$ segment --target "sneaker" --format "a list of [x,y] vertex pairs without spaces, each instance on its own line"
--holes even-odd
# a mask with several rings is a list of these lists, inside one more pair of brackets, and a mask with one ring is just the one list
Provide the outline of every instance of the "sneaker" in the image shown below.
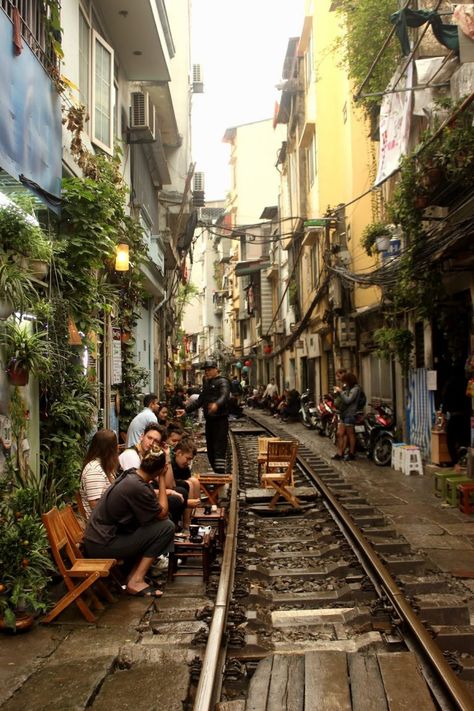
[[343,459],[345,460],[343,461],[352,461],[356,459],[355,455],[351,453],[349,453],[345,455]]
[[338,461],[343,459],[342,455],[341,455],[337,453],[331,457],[332,460],[336,460]]

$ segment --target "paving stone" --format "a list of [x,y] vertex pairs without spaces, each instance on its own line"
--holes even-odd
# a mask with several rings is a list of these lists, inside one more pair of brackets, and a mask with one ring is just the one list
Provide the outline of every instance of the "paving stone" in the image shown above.
[[124,669],[117,669],[106,678],[91,707],[95,711],[173,711],[181,711],[186,699],[189,682],[189,663],[192,657],[189,652],[183,652],[173,647],[170,652],[137,646],[124,648],[122,653],[129,667]]
[[412,546],[416,548],[427,549],[470,550],[474,552],[474,548],[470,542],[465,539],[453,536],[443,535],[423,535],[409,534],[405,532],[405,536]]
[[61,643],[67,633],[66,629],[36,626],[30,632],[16,635],[2,634],[0,638],[0,707],[3,708],[3,704],[21,684],[25,682],[54,651]]

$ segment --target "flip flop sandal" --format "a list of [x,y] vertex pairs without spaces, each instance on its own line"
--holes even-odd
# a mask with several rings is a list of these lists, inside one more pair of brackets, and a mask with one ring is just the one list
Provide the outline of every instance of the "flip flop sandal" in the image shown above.
[[156,599],[160,598],[163,594],[163,592],[154,588],[154,587],[149,585],[149,586],[137,592],[133,592],[127,591],[127,594],[131,597],[150,597]]

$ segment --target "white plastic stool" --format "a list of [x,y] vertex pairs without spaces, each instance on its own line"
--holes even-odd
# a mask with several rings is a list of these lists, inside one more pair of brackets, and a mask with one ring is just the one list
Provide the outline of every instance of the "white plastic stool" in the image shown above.
[[402,471],[402,458],[403,452],[402,448],[406,446],[406,444],[402,442],[403,443],[392,443],[391,462],[391,467],[397,471]]
[[421,454],[419,447],[415,446],[407,446],[402,449],[403,454],[402,469],[403,473],[408,477],[412,471],[415,471],[422,476],[424,475],[422,463]]

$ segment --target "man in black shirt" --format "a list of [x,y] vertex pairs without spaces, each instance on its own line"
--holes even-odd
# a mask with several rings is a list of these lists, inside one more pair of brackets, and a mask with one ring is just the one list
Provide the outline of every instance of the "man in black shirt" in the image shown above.
[[203,407],[205,419],[205,430],[208,458],[214,473],[224,475],[226,471],[226,458],[228,434],[228,412],[230,396],[230,382],[227,378],[219,374],[216,361],[208,360],[204,364],[205,377],[203,387],[198,399],[186,405],[186,409],[188,413]]
[[[170,550],[174,539],[175,527],[168,517],[168,501],[166,492],[165,477],[167,469],[165,452],[152,450],[144,456],[138,469],[132,469],[121,476],[108,488],[93,510],[86,527],[84,535],[84,549],[86,557],[123,559],[130,570],[127,576],[126,588],[129,595],[159,597],[162,593],[157,591],[146,583],[145,577],[154,559]],[[157,498],[150,482],[157,477],[159,481],[159,493]]]

